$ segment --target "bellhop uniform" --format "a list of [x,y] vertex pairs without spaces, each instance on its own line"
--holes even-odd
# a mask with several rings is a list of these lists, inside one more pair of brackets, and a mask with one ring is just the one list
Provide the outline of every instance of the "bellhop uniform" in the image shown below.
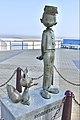
[[51,85],[52,81],[53,72],[53,68],[55,55],[55,40],[54,31],[50,28],[51,29],[47,29],[43,31],[42,38],[41,48],[43,57],[44,64],[44,68],[43,83],[43,89],[47,90]]

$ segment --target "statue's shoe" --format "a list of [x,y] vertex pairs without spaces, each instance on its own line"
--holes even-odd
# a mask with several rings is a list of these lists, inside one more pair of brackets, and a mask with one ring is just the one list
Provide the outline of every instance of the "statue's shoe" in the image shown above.
[[47,91],[54,94],[58,94],[59,93],[59,89],[58,88],[53,86],[52,84],[48,89]]
[[41,90],[40,93],[42,97],[46,99],[50,99],[51,97],[52,96],[48,93],[49,92],[45,90]]
[[7,83],[7,92],[9,97],[14,103],[18,103],[21,99],[21,95],[12,85],[8,85]]

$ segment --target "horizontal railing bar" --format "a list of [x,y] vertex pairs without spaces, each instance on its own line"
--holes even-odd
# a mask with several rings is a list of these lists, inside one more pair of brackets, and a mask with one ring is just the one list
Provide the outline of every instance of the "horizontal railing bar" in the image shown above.
[[[16,49],[15,50],[20,49],[24,50],[23,49],[35,49],[39,48],[40,50],[41,46],[41,40],[18,40],[20,41],[16,40],[11,40],[13,41],[9,40],[0,40],[0,50],[12,50]],[[56,47],[59,48],[60,48],[61,44],[62,41],[58,40],[56,40],[55,43],[56,43]],[[13,48],[14,47],[16,48]],[[18,48],[19,47],[21,48]],[[25,47],[26,47],[27,48],[25,48]]]

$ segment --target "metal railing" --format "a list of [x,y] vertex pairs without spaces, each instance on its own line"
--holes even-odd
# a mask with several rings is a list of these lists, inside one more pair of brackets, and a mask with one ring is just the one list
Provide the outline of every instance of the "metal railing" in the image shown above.
[[[18,50],[31,49],[41,49],[41,40],[16,40],[18,41],[14,40],[15,41],[7,40],[0,40],[0,51],[5,50]],[[56,40],[55,43],[55,48],[60,48],[61,46],[61,42],[63,41],[59,40]]]

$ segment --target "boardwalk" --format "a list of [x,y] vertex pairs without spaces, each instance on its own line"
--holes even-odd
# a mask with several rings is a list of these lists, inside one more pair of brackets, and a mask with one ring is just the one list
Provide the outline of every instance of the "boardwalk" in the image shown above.
[[[36,56],[39,56],[40,54],[40,50],[24,50],[22,51],[8,51],[0,52],[0,85],[4,83],[4,82],[8,80],[13,73],[14,71],[17,67],[22,67],[20,68],[25,69],[25,67],[28,67],[29,72],[28,73],[31,78],[34,78],[39,76],[43,74],[43,61],[36,60]],[[79,53],[80,51],[76,50],[66,49],[56,49],[55,60],[55,65],[59,72],[63,75],[65,79],[69,80],[70,82],[79,83],[79,74],[80,72],[78,67],[76,63],[78,60],[79,62]],[[59,86],[60,89],[64,91],[69,90],[71,90],[74,94],[76,98],[76,100],[80,102],[79,100],[80,88],[71,84],[68,83],[61,78],[55,70],[54,71],[54,84],[58,86]],[[73,100],[72,115],[72,119],[70,120],[79,120],[80,117],[79,112],[79,107]],[[7,86],[2,86],[4,87],[0,87],[0,98],[7,96],[6,87]],[[15,86],[15,75],[12,80],[8,83]],[[38,81],[38,87],[42,86],[42,78],[38,79],[40,80],[35,80]],[[35,87],[31,88],[34,89],[35,89]]]

